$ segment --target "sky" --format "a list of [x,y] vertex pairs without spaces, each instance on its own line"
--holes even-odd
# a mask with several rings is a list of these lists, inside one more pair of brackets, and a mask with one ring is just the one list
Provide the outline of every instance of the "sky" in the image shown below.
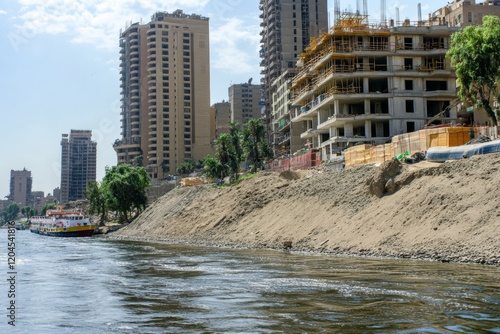
[[[26,169],[32,171],[33,183],[32,190],[49,193],[60,184],[61,136],[73,129],[93,130],[93,140],[97,142],[97,178],[99,182],[104,175],[105,167],[116,165],[116,155],[111,144],[120,137],[119,31],[134,22],[148,23],[155,12],[181,9],[186,13],[196,13],[210,18],[211,103],[228,100],[228,87],[232,84],[245,83],[252,77],[255,84],[260,81],[259,53],[260,45],[259,0],[0,0],[0,155],[0,200],[9,194],[10,171]],[[387,18],[395,18],[398,7],[401,19],[417,20],[417,2],[409,0],[392,1],[386,0]],[[447,4],[446,0],[421,0],[422,17]],[[380,17],[380,0],[368,0],[368,13],[377,21]],[[356,0],[340,0],[341,9],[356,10]],[[334,0],[329,0],[329,17],[333,18]]]

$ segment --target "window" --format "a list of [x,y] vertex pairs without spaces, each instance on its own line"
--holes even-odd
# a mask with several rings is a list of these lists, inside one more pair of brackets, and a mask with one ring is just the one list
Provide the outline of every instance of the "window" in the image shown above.
[[415,122],[411,121],[407,122],[406,123],[406,129],[407,131],[405,132],[414,132],[415,130]]
[[407,50],[411,50],[413,47],[413,38],[411,37],[405,37],[404,40],[404,49]]
[[405,90],[413,90],[413,80],[405,80]]
[[183,39],[183,43],[188,44],[189,44],[189,39]]
[[428,91],[447,90],[447,81],[435,80],[429,80],[427,81],[426,82],[426,90]]
[[412,100],[406,100],[405,103],[405,109],[407,113],[414,113],[414,101]]
[[468,21],[469,23],[473,22],[473,14],[472,12],[468,12]]
[[412,70],[413,68],[413,58],[404,58],[404,69],[407,70]]

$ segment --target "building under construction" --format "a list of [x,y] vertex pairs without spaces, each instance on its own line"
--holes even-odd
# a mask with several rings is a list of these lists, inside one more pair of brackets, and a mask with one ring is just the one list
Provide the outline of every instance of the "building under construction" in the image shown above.
[[442,25],[427,26],[420,21],[413,24],[407,20],[397,27],[393,21],[370,24],[367,15],[358,13],[336,13],[335,23],[329,32],[312,41],[310,45],[300,57],[299,72],[293,79],[291,121],[302,125],[301,138],[309,141],[311,146],[321,150],[323,160],[329,160],[331,156],[339,154],[343,149],[361,142],[377,144],[386,142],[391,136],[420,129],[438,114],[442,116],[433,122],[450,122],[456,120],[456,108],[447,108],[456,97],[456,77],[445,56],[450,44],[451,34],[459,29]]

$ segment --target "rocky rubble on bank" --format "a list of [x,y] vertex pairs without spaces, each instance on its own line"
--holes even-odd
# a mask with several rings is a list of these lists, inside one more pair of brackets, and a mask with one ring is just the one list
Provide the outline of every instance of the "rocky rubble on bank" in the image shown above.
[[284,249],[340,255],[384,256],[487,264],[500,266],[500,175],[499,171],[500,153],[440,164],[423,162],[413,165],[402,165],[394,159],[379,166],[359,166],[333,173],[321,170],[274,173],[262,173],[235,186],[218,188],[203,186],[175,189],[156,201],[133,223],[117,232],[113,233],[114,237],[222,246]]

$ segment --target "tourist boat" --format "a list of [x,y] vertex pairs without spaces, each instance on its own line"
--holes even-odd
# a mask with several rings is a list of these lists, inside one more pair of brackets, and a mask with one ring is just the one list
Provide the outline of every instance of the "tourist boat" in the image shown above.
[[50,236],[63,237],[81,237],[90,236],[94,234],[98,226],[93,222],[91,218],[86,218],[82,210],[48,210],[46,216],[31,217],[31,222],[30,231],[33,233]]

